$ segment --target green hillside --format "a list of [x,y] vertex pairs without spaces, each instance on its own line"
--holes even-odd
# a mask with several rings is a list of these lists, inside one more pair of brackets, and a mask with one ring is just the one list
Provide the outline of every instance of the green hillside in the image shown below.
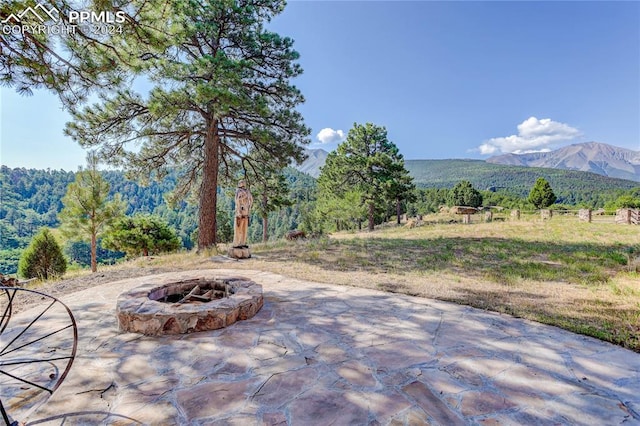
[[[75,180],[75,173],[58,170],[40,170],[0,166],[0,274],[15,274],[20,255],[35,233],[43,226],[54,228],[59,227],[58,214],[63,206],[61,200],[67,189],[67,185]],[[174,206],[167,203],[165,197],[175,188],[176,178],[172,173],[160,182],[152,181],[146,187],[127,179],[123,171],[103,171],[102,175],[110,185],[110,196],[119,193],[126,204],[126,214],[151,213],[162,217],[177,233],[185,249],[192,249],[194,232],[197,228],[197,205],[183,201]],[[272,238],[281,238],[287,231],[297,228],[301,218],[301,211],[312,195],[315,184],[314,178],[288,167],[283,171],[288,181],[293,204],[269,215],[268,231]],[[217,225],[232,229],[231,219],[234,188],[220,190],[218,197],[218,207],[221,215]],[[251,241],[259,241],[262,237],[262,220],[254,210],[250,223],[249,232]],[[65,254],[82,264],[86,264],[75,253],[88,250],[88,244],[65,244]],[[110,263],[114,255],[106,252],[99,253],[99,259]]]
[[536,168],[493,164],[480,160],[468,160],[454,159],[452,160],[406,160],[406,166],[410,173],[414,177],[416,185],[423,188],[451,188],[458,182],[462,180],[468,180],[477,188],[483,190],[503,190],[517,196],[523,197],[527,195],[538,177],[543,177],[548,180],[557,196],[560,203],[575,204],[587,201],[593,201],[601,195],[605,195],[610,198],[611,193],[625,191],[639,186],[637,182],[607,177],[587,172],[542,168]]

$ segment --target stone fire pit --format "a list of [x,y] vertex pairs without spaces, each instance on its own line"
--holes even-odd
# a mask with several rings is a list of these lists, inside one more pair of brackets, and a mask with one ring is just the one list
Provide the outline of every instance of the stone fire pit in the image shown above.
[[[263,306],[262,286],[245,278],[216,276],[210,271],[194,271],[189,273],[163,274],[156,277],[152,276],[142,278],[147,283],[120,294],[117,301],[116,313],[120,331],[141,333],[147,335],[181,334],[218,329],[229,326],[239,320],[243,320],[253,317]],[[209,302],[205,298],[214,298]]]

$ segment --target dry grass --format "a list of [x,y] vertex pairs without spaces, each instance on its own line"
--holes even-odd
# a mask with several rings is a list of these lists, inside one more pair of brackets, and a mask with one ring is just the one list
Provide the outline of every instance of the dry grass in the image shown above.
[[113,268],[125,274],[127,267],[136,273],[172,270],[210,268],[229,268],[265,270],[292,277],[335,284],[362,287],[450,301],[530,319],[599,338],[640,352],[640,227],[617,225],[610,223],[579,223],[575,217],[557,217],[546,223],[533,218],[516,222],[476,223],[469,225],[443,223],[449,218],[432,217],[432,224],[410,229],[402,227],[390,227],[370,233],[340,233],[324,239],[252,245],[253,259],[240,262],[217,262],[220,258],[215,251],[201,254],[186,253],[134,260]]
[[392,227],[371,233],[342,233],[323,240],[253,246],[258,258],[238,266],[273,271],[300,278],[344,285],[364,287],[456,302],[551,324],[576,332],[600,338],[640,352],[640,237],[640,228],[609,223],[578,223],[575,217],[558,217],[548,222],[536,221],[479,223],[470,225],[437,223],[412,229]]

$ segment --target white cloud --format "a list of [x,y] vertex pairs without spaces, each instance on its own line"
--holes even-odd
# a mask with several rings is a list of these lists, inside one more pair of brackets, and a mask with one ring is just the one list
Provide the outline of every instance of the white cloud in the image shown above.
[[323,128],[316,136],[317,140],[322,144],[326,144],[335,142],[339,142],[345,139],[345,133],[341,130],[335,130],[331,128]]
[[518,134],[504,137],[491,138],[477,148],[481,154],[512,153],[528,153],[533,152],[548,151],[553,144],[570,141],[582,135],[579,130],[566,124],[554,121],[548,118],[538,120],[536,117],[531,117],[517,125]]

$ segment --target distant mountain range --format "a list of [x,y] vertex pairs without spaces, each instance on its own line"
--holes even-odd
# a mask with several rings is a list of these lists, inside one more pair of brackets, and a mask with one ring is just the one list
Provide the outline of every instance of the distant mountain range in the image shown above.
[[494,164],[481,160],[472,160],[454,159],[450,160],[407,160],[405,164],[417,187],[434,188],[451,188],[461,180],[468,180],[477,190],[504,191],[522,197],[526,197],[538,177],[543,177],[548,181],[561,202],[568,204],[573,204],[588,200],[610,191],[625,191],[640,186],[638,182],[604,176],[589,172],[546,168],[517,166]]
[[486,160],[488,163],[532,167],[585,171],[611,177],[625,179],[640,182],[640,151],[636,151],[595,142],[587,142],[568,146],[549,152],[540,152],[524,154],[508,154],[492,157]]
[[[492,168],[488,165],[497,165],[527,167],[578,171],[595,173],[604,176],[632,181],[640,182],[640,151],[636,151],[595,142],[588,142],[564,147],[554,151],[523,154],[508,154],[492,157],[486,160],[407,160],[408,167],[417,182],[431,186],[435,182],[442,184],[451,182],[449,178],[458,173],[439,166],[449,164],[454,164],[458,167],[464,164],[475,170],[483,169],[483,173],[498,172],[502,176],[506,170]],[[317,178],[328,154],[324,149],[306,149],[308,159],[296,168],[301,171]],[[419,170],[418,164],[438,170],[437,174],[427,171]],[[534,173],[541,174],[540,170]]]

